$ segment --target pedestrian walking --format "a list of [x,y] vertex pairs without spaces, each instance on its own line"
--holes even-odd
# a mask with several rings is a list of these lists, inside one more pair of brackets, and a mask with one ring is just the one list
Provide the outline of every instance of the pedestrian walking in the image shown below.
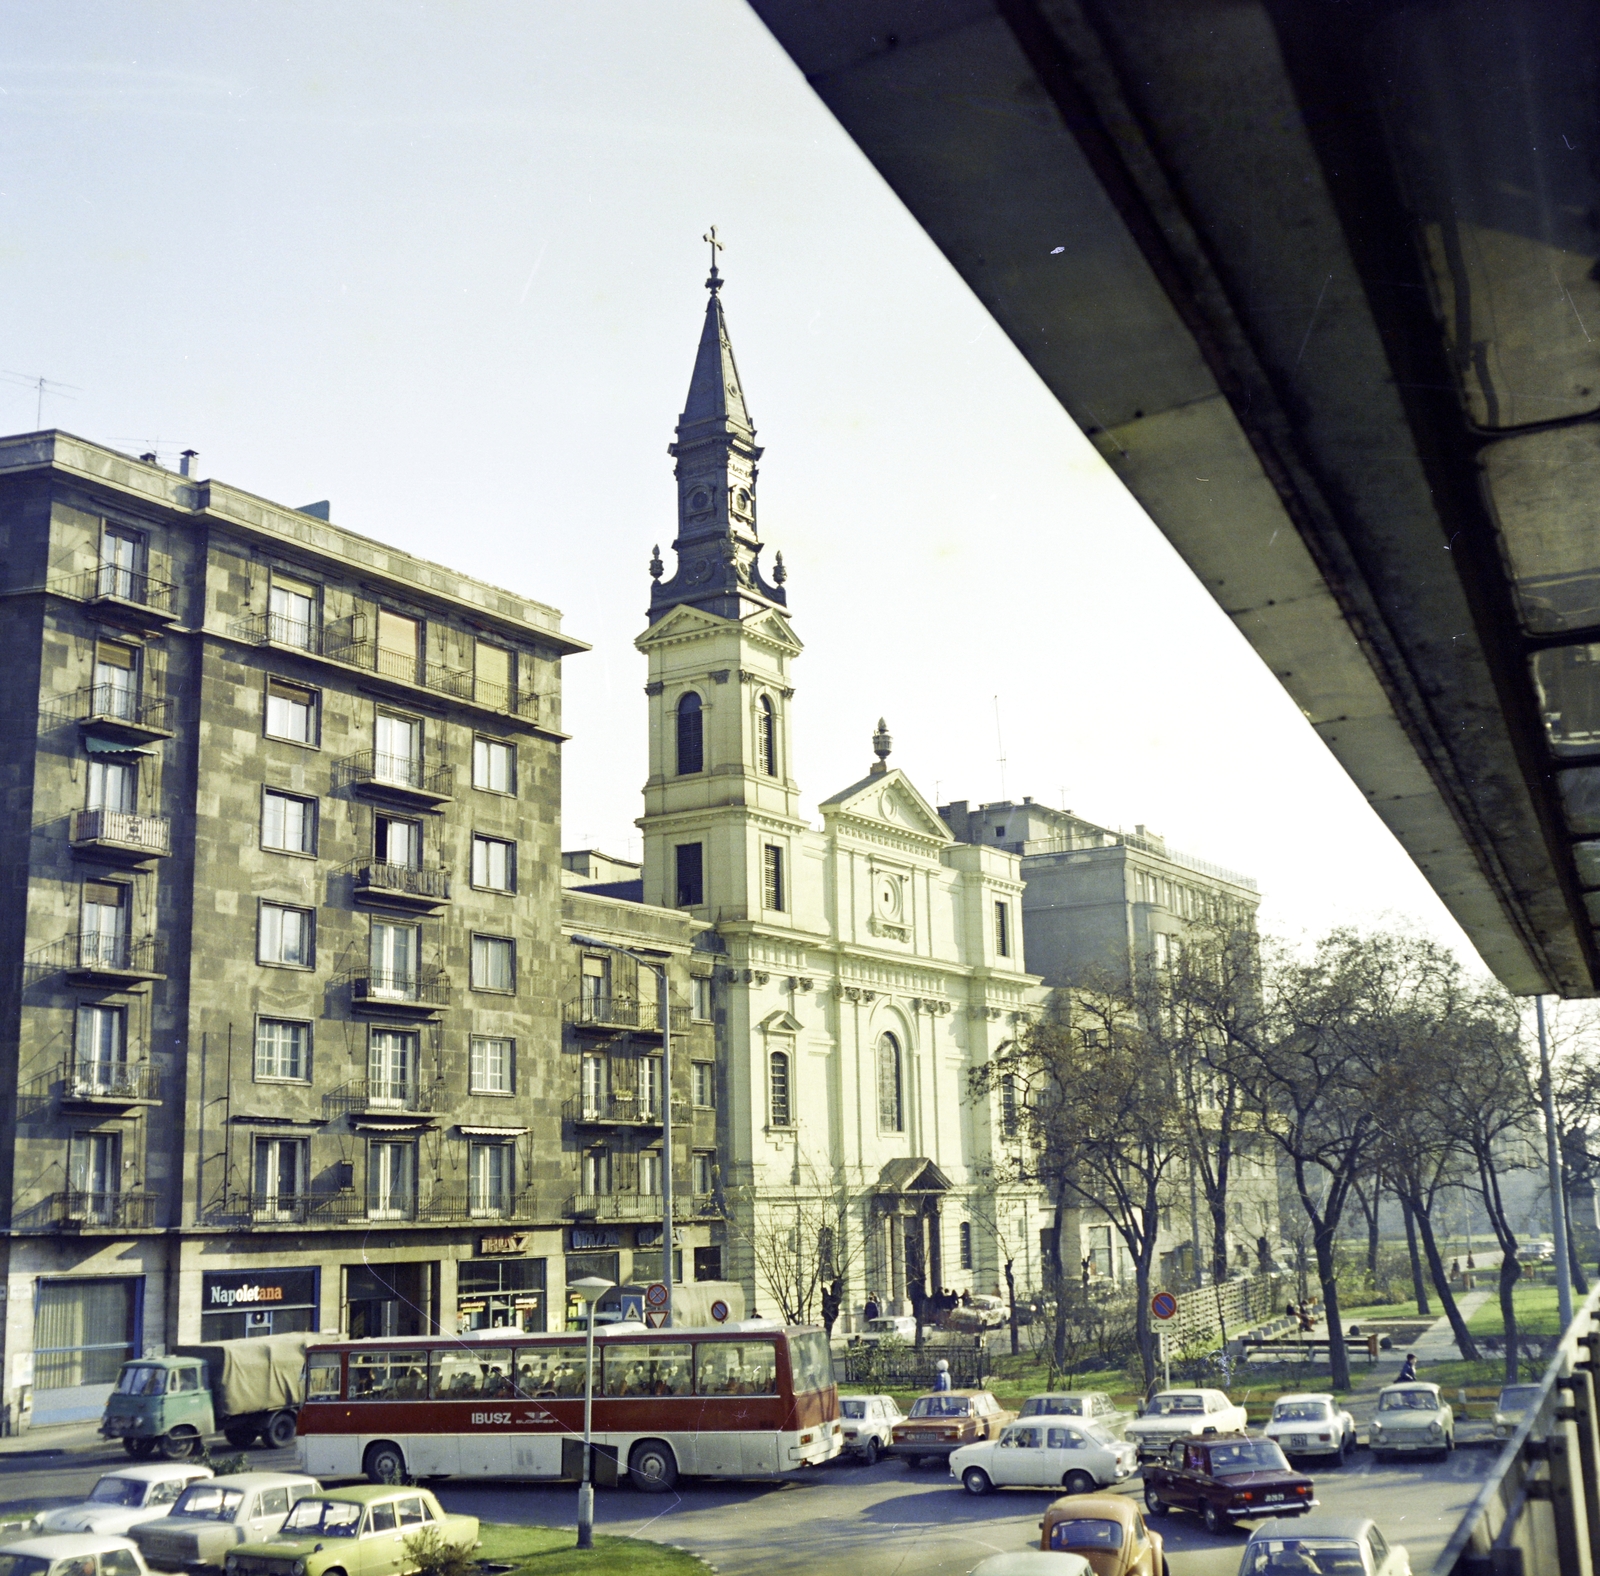
[[937,1370],[934,1382],[934,1390],[948,1392],[952,1387],[948,1360],[940,1359],[937,1365]]
[[869,1294],[864,1307],[863,1314],[865,1320],[870,1321],[880,1317],[880,1309],[878,1301],[874,1295]]
[[1401,1369],[1397,1383],[1409,1383],[1417,1380],[1416,1354],[1412,1352],[1407,1354]]

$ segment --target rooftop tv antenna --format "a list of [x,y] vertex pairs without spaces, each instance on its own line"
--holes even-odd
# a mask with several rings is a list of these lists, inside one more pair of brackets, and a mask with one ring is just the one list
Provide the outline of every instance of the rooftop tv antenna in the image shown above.
[[[36,417],[35,430],[42,429],[42,404],[46,395],[70,399],[75,397],[75,393],[82,390],[77,386],[37,376],[8,371],[3,374],[9,380],[34,389],[36,393]],[[75,390],[66,394],[65,390]]]
[[1001,797],[1003,801],[1008,799],[1006,780],[1006,755],[1004,749],[999,702],[997,694],[993,699],[996,727],[999,773],[1000,771]]

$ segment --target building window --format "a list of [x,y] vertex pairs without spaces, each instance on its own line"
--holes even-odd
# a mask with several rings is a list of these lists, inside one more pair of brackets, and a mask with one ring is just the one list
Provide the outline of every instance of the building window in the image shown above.
[[514,1149],[510,1144],[492,1142],[472,1143],[469,1147],[469,1212],[476,1216],[503,1216],[510,1213],[513,1193]]
[[369,987],[373,995],[402,999],[413,999],[419,986],[420,932],[416,926],[385,921],[374,920],[371,929],[369,954],[370,974]]
[[997,956],[1008,958],[1011,954],[1011,943],[1009,921],[1009,904],[998,900],[995,904],[995,945]]
[[374,1105],[405,1108],[413,1104],[417,1093],[418,1038],[417,1032],[375,1028],[370,1031],[368,1066],[368,1099]]
[[258,1080],[278,1080],[309,1081],[311,1026],[306,1022],[262,1018],[257,1022],[254,1069],[254,1077]]
[[995,835],[997,840],[1004,838],[1006,831],[1006,827],[1002,825],[995,828]]
[[515,988],[514,942],[508,937],[473,935],[471,951],[471,985],[473,989],[500,992],[512,992]]
[[1000,1084],[1000,1102],[1002,1131],[1008,1137],[1016,1135],[1018,1125],[1018,1106],[1016,1085],[1014,1075],[1008,1073],[1001,1076]]
[[102,533],[97,595],[131,601],[143,601],[145,589],[143,584],[145,556],[143,535],[120,528],[106,527]]
[[473,754],[473,785],[475,789],[513,795],[516,791],[515,774],[515,746],[501,741],[477,736],[474,741]]
[[116,1132],[76,1132],[70,1139],[68,1173],[70,1189],[75,1196],[72,1206],[74,1215],[93,1221],[112,1223],[117,1215],[117,1200],[123,1192],[121,1134]]
[[971,1270],[973,1266],[972,1228],[970,1222],[961,1222],[959,1226],[958,1239],[959,1267],[963,1270]]
[[681,698],[676,709],[676,762],[678,775],[694,774],[703,771],[703,712],[701,699],[697,693],[690,691]]
[[710,1021],[712,1017],[711,984],[711,976],[693,975],[691,979],[691,1014],[696,1021]]
[[638,1092],[640,1115],[659,1118],[662,1108],[662,1059],[658,1056],[650,1056],[641,1059],[638,1064]]
[[589,1054],[582,1057],[580,1067],[582,1110],[586,1119],[592,1120],[609,1117],[610,1070],[608,1058],[603,1055]]
[[693,1105],[705,1108],[714,1108],[714,1064],[710,1062],[697,1061],[691,1063],[691,1090]]
[[769,1125],[786,1128],[792,1126],[791,1083],[791,1067],[790,1056],[787,1051],[776,1050],[769,1053]]
[[662,1192],[661,1175],[661,1155],[659,1151],[647,1150],[639,1154],[638,1183],[638,1192],[643,1195],[658,1195]]
[[108,760],[96,756],[89,761],[87,780],[88,793],[87,808],[92,811],[135,813],[137,805],[137,766],[133,762]]
[[316,853],[316,800],[269,790],[263,790],[262,806],[261,845],[263,849],[309,855]]
[[277,1219],[293,1219],[300,1197],[305,1193],[306,1143],[300,1138],[259,1137],[254,1140],[252,1213],[258,1218]]
[[708,1196],[714,1191],[713,1182],[713,1171],[716,1157],[710,1152],[696,1152],[692,1158],[692,1191],[696,1196]]
[[274,642],[307,650],[312,648],[316,603],[315,596],[309,588],[286,583],[274,583],[269,589],[268,639]]
[[580,999],[587,1022],[604,1022],[609,1020],[611,1010],[610,959],[603,955],[586,954],[581,958]]
[[409,1219],[414,1214],[416,1199],[416,1146],[410,1142],[374,1141],[368,1145],[368,1214],[372,1219]]
[[590,1195],[609,1195],[612,1190],[612,1157],[610,1151],[604,1148],[587,1150],[582,1157],[581,1167],[582,1193]]
[[474,648],[474,698],[480,703],[498,710],[513,710],[514,657],[510,650],[477,641]]
[[472,843],[472,886],[502,892],[515,891],[515,846],[512,842],[478,835],[474,835]]
[[303,968],[314,967],[314,918],[312,910],[262,901],[259,911],[258,934],[258,961],[263,964]]
[[381,814],[375,817],[374,830],[374,858],[379,863],[412,869],[420,868],[422,860],[422,826],[418,821]]
[[422,724],[418,719],[381,711],[375,715],[374,749],[374,777],[377,781],[412,788],[422,787],[423,778]]
[[761,695],[757,703],[757,762],[760,773],[767,776],[777,776],[777,758],[774,708],[769,697]]
[[122,643],[102,640],[96,644],[91,715],[136,721],[138,702],[138,649]]
[[126,967],[129,955],[127,928],[127,888],[118,882],[84,882],[82,893],[79,943],[79,962],[85,966]]
[[678,844],[675,849],[677,894],[676,907],[700,906],[704,902],[703,879],[703,845],[698,843]]
[[316,745],[318,736],[318,695],[316,691],[268,678],[266,694],[265,730],[266,736],[301,744]]
[[901,1053],[899,1044],[894,1034],[886,1033],[879,1037],[877,1052],[877,1065],[879,1129],[886,1132],[901,1132],[904,1126],[903,1113]]
[[75,1063],[70,1084],[75,1093],[98,1092],[122,1092],[127,1086],[126,1009],[101,1005],[84,1005],[77,1008],[75,1047]]
[[510,1094],[514,1092],[514,1039],[502,1037],[473,1036],[470,1043],[469,1086],[472,1093]]
[[1110,1280],[1113,1270],[1112,1239],[1112,1226],[1089,1226],[1087,1232],[1091,1273],[1099,1277]]
[[785,908],[785,889],[782,846],[768,844],[763,846],[763,901],[765,909],[782,912]]
[[421,627],[418,621],[380,608],[377,614],[377,671],[390,677],[413,683],[417,681],[419,648]]

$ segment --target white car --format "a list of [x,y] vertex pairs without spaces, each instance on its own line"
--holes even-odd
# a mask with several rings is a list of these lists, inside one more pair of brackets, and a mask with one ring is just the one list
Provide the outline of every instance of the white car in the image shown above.
[[1009,1324],[1010,1312],[1007,1303],[1000,1297],[989,1295],[973,1295],[969,1303],[960,1306],[967,1306],[978,1315],[981,1322],[985,1327],[996,1328]]
[[904,1415],[893,1397],[886,1395],[841,1396],[839,1403],[842,1426],[844,1451],[860,1457],[868,1466],[875,1464],[883,1448],[890,1442],[893,1425],[903,1420]]
[[1289,1460],[1315,1456],[1332,1456],[1342,1462],[1356,1446],[1356,1425],[1352,1414],[1338,1407],[1334,1397],[1327,1393],[1291,1393],[1279,1397],[1263,1432],[1266,1438],[1275,1441]]
[[127,1538],[75,1533],[28,1538],[0,1545],[0,1576],[149,1576],[149,1572],[137,1547]]
[[867,1321],[863,1329],[851,1338],[854,1344],[873,1344],[892,1337],[914,1345],[917,1335],[917,1321],[913,1315],[883,1315]]
[[1126,1425],[1125,1437],[1137,1446],[1139,1461],[1164,1456],[1171,1444],[1178,1440],[1211,1432],[1222,1433],[1247,1432],[1248,1420],[1246,1409],[1231,1402],[1225,1393],[1216,1389],[1196,1388],[1167,1390],[1158,1393],[1145,1406],[1139,1417]]
[[1095,1423],[1116,1439],[1125,1437],[1126,1425],[1134,1419],[1134,1412],[1119,1409],[1105,1392],[1079,1392],[1067,1391],[1038,1394],[1025,1399],[1018,1414],[1020,1420],[1032,1417],[1069,1417]]
[[1119,1441],[1093,1423],[1041,1418],[1007,1425],[998,1439],[981,1441],[957,1448],[949,1457],[951,1474],[973,1495],[983,1495],[998,1487],[1015,1486],[1061,1488],[1068,1494],[1085,1494],[1127,1479],[1137,1467],[1137,1448],[1129,1442]]
[[1261,1523],[1251,1534],[1244,1549],[1238,1576],[1272,1576],[1276,1572],[1334,1571],[1351,1576],[1413,1576],[1407,1551],[1403,1545],[1390,1545],[1370,1518],[1313,1513],[1291,1520],[1275,1519]]
[[1095,1576],[1093,1568],[1082,1556],[1064,1551],[1021,1550],[993,1554],[983,1559],[971,1569],[969,1576]]
[[125,1467],[98,1479],[86,1501],[41,1512],[34,1517],[34,1527],[41,1533],[89,1532],[118,1536],[137,1523],[166,1515],[190,1483],[213,1476],[210,1468],[187,1462],[166,1462],[158,1464]]
[[1445,1456],[1454,1448],[1454,1410],[1441,1398],[1439,1385],[1418,1381],[1387,1386],[1379,1394],[1377,1410],[1369,1427],[1369,1445],[1375,1458],[1404,1453],[1427,1453]]
[[1537,1384],[1520,1384],[1503,1387],[1499,1395],[1493,1419],[1494,1434],[1498,1438],[1508,1438],[1520,1427],[1530,1408],[1536,1404],[1542,1387]]

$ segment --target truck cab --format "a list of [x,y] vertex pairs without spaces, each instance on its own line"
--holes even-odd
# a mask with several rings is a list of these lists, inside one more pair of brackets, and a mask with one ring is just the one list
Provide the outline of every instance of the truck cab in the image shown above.
[[158,1450],[169,1459],[181,1459],[199,1450],[204,1437],[215,1431],[216,1423],[205,1361],[194,1357],[173,1356],[137,1359],[124,1364],[103,1416],[100,1432],[109,1437],[121,1437],[128,1455],[147,1458]]

